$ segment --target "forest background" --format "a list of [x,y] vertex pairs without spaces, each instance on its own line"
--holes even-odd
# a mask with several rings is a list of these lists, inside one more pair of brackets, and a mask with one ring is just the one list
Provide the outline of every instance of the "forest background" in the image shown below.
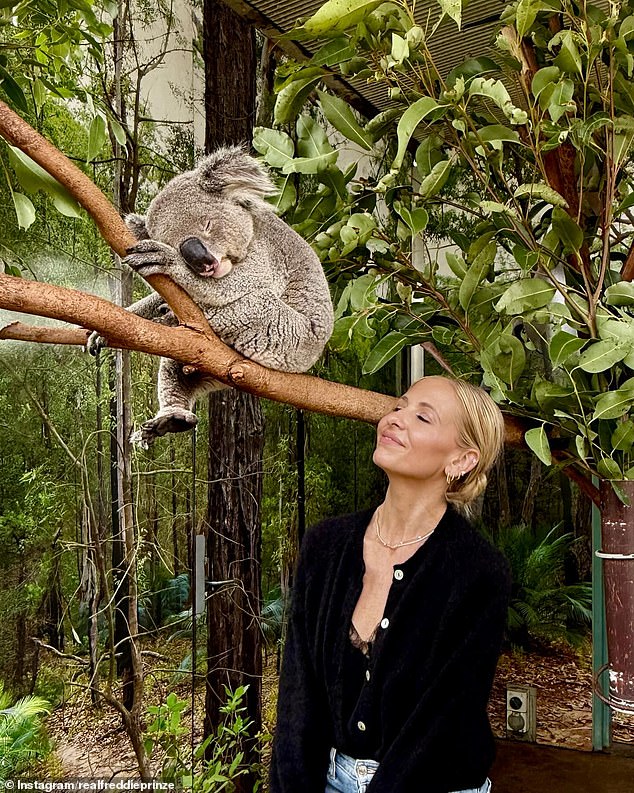
[[[2,341],[0,377],[2,480],[0,487],[1,612],[6,622],[0,641],[1,674],[8,703],[27,693],[50,703],[32,699],[28,718],[67,699],[75,686],[88,687],[96,707],[108,705],[120,712],[143,775],[153,774],[158,750],[165,775],[183,772],[183,701],[165,696],[148,713],[135,653],[145,652],[146,663],[169,636],[182,653],[170,680],[206,678],[208,697],[210,648],[203,620],[192,621],[189,585],[192,534],[209,531],[217,476],[212,465],[219,430],[203,408],[195,436],[168,438],[149,452],[129,452],[125,427],[152,414],[157,361],[146,356],[107,352],[96,361],[78,350]],[[2,88],[14,108],[86,170],[123,212],[143,208],[170,176],[191,166],[202,149],[196,145],[195,122],[171,121],[149,113],[144,84],[178,49],[191,53],[200,70],[206,68],[205,30],[220,20],[219,8],[192,9],[199,24],[188,41],[170,5],[105,4],[99,15],[86,2],[12,3],[3,7]],[[556,638],[579,644],[589,635],[590,502],[557,467],[545,468],[543,442],[537,445],[542,460],[525,450],[507,450],[494,473],[478,514],[483,528],[514,559],[516,582],[508,639],[527,649]],[[265,402],[264,449],[248,476],[262,478],[260,579],[254,600],[260,643],[279,651],[296,542],[303,526],[324,517],[377,503],[385,483],[370,463],[374,428]],[[388,353],[379,347],[381,294],[369,287],[382,278],[368,265],[369,231],[341,198],[348,182],[301,164],[281,183],[281,211],[321,249],[341,322],[317,373],[331,379],[394,395],[407,387],[411,367],[404,347],[413,337],[403,332]],[[5,231],[2,257],[6,273],[81,288],[131,303],[132,287],[93,227],[67,196],[13,149],[5,145],[2,211]],[[279,64],[277,87],[286,100],[272,107],[274,48],[261,38],[257,43],[258,125],[256,144],[272,166],[270,126],[277,121],[301,154],[311,133],[331,120],[333,100],[314,103],[315,73],[307,75],[286,60]],[[261,727],[261,710],[245,697],[250,728],[238,719],[241,689],[231,695],[215,685],[215,700],[228,698],[231,733],[219,731],[218,718],[205,721],[206,776],[244,777],[254,784],[254,741],[238,746],[243,734]],[[440,198],[423,222],[419,209],[399,203],[392,233],[405,248],[424,227],[427,242],[463,239],[473,230],[462,214],[441,210]],[[425,371],[467,370],[473,365],[442,327],[436,331]],[[393,157],[405,157],[395,135],[369,163],[374,182],[387,178]],[[445,206],[464,197],[464,182],[446,172],[439,188]],[[396,282],[389,298],[411,307],[411,288]],[[38,751],[18,744],[11,770]],[[182,97],[195,117],[203,112],[195,90]],[[49,662],[61,653],[68,663],[68,678]],[[431,149],[429,171],[449,170]],[[332,160],[324,133],[316,156]],[[517,363],[492,368],[516,377]],[[257,494],[257,486],[243,479],[245,493]],[[200,652],[192,654],[178,639],[193,642]],[[295,129],[295,117],[304,106],[306,112]]]

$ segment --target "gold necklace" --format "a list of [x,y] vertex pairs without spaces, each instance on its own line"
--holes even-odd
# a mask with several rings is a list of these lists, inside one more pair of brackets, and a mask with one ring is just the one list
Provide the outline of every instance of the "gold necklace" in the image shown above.
[[381,544],[385,547],[393,550],[413,544],[420,542],[428,537],[435,529],[435,528],[423,535],[420,535],[410,540],[404,541],[394,544],[390,544],[383,539],[380,532],[380,525],[379,512],[377,509],[376,514],[376,519],[375,523],[376,535]]

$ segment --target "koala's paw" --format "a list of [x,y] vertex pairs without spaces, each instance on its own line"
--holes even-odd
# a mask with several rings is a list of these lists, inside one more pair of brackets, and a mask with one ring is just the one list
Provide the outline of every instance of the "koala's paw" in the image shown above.
[[96,356],[103,348],[107,347],[107,342],[105,338],[99,335],[98,331],[94,331],[88,338],[86,344],[86,349],[91,355]]
[[197,417],[193,412],[180,408],[166,408],[159,411],[156,416],[141,425],[140,429],[133,433],[130,437],[130,441],[146,450],[157,438],[169,433],[183,432],[192,429],[197,423]]
[[127,251],[127,256],[122,260],[130,267],[144,277],[156,274],[168,274],[173,268],[178,256],[176,250],[168,245],[151,239],[146,239],[139,242]]

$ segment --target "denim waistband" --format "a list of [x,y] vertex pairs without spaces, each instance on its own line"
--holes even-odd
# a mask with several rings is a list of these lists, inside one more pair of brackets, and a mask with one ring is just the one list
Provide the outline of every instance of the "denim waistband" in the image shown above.
[[333,747],[330,751],[330,770],[331,776],[335,777],[335,767],[339,769],[354,779],[361,782],[367,781],[369,776],[373,776],[379,766],[379,762],[371,759],[355,759],[337,750]]

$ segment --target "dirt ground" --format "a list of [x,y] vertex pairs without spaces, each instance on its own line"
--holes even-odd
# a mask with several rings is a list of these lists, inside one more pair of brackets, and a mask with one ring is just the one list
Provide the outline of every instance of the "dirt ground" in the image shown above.
[[[592,753],[591,672],[588,649],[579,654],[564,648],[557,648],[548,653],[505,653],[500,657],[489,708],[490,721],[498,742],[498,755],[490,776],[493,781],[494,793],[544,793],[550,789],[555,793],[634,793],[634,716],[616,715],[613,720],[613,738],[616,748],[612,754]],[[110,711],[99,712],[92,710],[86,697],[78,695],[56,710],[48,721],[49,732],[55,743],[55,757],[50,765],[51,777],[66,779],[77,777],[92,778],[133,777],[137,774],[134,756],[117,715]],[[537,744],[527,744],[505,739],[506,686],[509,682],[533,685],[537,690]],[[273,729],[277,680],[274,659],[270,658],[265,669],[263,717],[265,726]],[[168,683],[152,684],[156,676],[148,675],[149,700],[162,701],[173,688]],[[204,693],[200,689],[197,693],[197,724],[201,724]],[[179,698],[189,699],[189,688],[185,682],[176,687]],[[618,752],[621,746],[630,749],[631,757],[623,757]],[[189,721],[189,709],[183,717]]]

